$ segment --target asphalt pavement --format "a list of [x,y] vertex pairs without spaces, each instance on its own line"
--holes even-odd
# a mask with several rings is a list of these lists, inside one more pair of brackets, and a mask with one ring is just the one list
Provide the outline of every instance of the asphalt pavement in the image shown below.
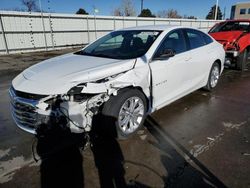
[[84,148],[87,138],[82,135],[72,135],[59,130],[47,135],[37,138],[17,128],[11,118],[9,107],[8,89],[12,80],[21,70],[39,61],[66,52],[64,51],[42,53],[18,54],[19,59],[25,58],[26,64],[19,67],[11,68],[11,62],[18,62],[17,55],[0,57],[0,67],[4,63],[10,67],[0,71],[0,188],[17,187],[27,187],[31,188],[40,187],[44,188],[55,187],[83,187],[92,188],[101,186],[106,187],[143,187],[215,187],[250,188],[250,71],[241,72],[232,70],[225,70],[216,89],[211,93],[203,90],[199,90],[179,100],[149,116],[144,123],[145,127],[129,139],[122,141],[106,136],[95,134],[90,136],[91,144]]

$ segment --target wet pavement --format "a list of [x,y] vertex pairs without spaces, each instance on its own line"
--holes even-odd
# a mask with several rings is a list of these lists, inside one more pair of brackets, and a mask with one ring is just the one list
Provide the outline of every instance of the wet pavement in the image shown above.
[[[145,128],[127,140],[119,141],[111,137],[101,135],[97,133],[93,133],[90,138],[92,143],[86,150],[82,150],[85,140],[84,135],[72,135],[60,130],[54,130],[50,134],[37,138],[18,129],[13,122],[10,115],[8,93],[8,89],[12,80],[22,68],[13,70],[9,69],[7,74],[0,74],[0,184],[0,188],[17,187],[40,187],[44,188],[55,187],[101,187],[143,187],[215,187],[250,188],[250,93],[250,70],[243,73],[237,71],[225,70],[217,88],[211,93],[201,90],[195,92],[156,112],[147,118],[145,122]],[[47,58],[56,54],[50,55],[40,55],[39,59]],[[15,56],[8,56],[8,61],[15,60]],[[27,63],[33,64],[32,58]],[[37,58],[32,53],[33,58]]]

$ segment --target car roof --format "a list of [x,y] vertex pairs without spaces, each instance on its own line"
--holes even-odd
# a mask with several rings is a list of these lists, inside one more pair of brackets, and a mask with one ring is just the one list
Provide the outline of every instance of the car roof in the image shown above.
[[173,29],[178,28],[186,28],[188,27],[184,27],[175,25],[146,25],[144,26],[130,27],[122,29],[119,30],[146,30],[159,31],[157,30],[161,31]]
[[219,23],[232,22],[250,22],[250,19],[236,19],[232,20],[226,20],[222,22]]

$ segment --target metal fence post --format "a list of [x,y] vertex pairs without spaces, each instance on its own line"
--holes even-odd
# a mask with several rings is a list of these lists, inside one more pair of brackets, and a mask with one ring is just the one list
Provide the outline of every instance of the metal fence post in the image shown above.
[[90,43],[90,37],[89,24],[89,19],[87,15],[87,33],[88,39],[88,43]]
[[95,34],[95,39],[97,39],[97,28],[96,19],[96,15],[94,15],[94,20]]
[[42,22],[43,32],[45,45],[46,51],[48,50],[47,43],[46,35],[45,30],[44,18],[42,12],[41,14]]
[[44,38],[46,51],[48,50],[47,46],[47,42],[45,30],[44,18],[43,13],[41,1],[39,0],[39,4],[41,13],[41,19],[43,31]]
[[116,20],[114,16],[113,19],[113,29],[116,30],[116,21],[115,23]]
[[5,34],[2,20],[2,16],[0,14],[0,25],[2,32],[2,37],[4,42],[6,53],[9,54],[9,51],[6,38]]
[[123,29],[125,26],[125,17],[123,15]]
[[51,22],[51,14],[49,14],[49,21],[50,29],[51,39],[53,50],[55,48],[54,43],[53,32]]

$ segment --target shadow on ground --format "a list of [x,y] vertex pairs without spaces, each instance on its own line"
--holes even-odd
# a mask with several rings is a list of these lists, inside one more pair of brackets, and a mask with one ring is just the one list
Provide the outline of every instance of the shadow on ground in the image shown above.
[[124,165],[124,157],[122,151],[118,142],[116,138],[117,137],[116,130],[114,126],[110,126],[106,123],[100,123],[103,122],[112,122],[116,120],[112,117],[103,116],[98,114],[93,120],[93,125],[91,135],[91,139],[92,147],[91,147],[94,157],[96,167],[98,170],[100,185],[100,187],[111,188],[123,188],[127,187],[126,182],[124,177],[125,173]]
[[[41,178],[41,188],[48,188],[57,187],[64,188],[80,188],[84,187],[83,158],[81,154],[83,148],[87,140],[84,134],[73,134],[68,130],[63,129],[56,125],[45,131],[41,131],[37,139],[37,145],[36,150],[41,160],[40,170]],[[93,128],[91,134],[90,132],[91,147],[99,177],[100,187],[111,188],[123,188],[127,187],[126,182],[124,177],[125,171],[123,166],[124,162],[124,158],[119,144],[116,139],[116,133],[115,129],[106,128],[105,125],[100,123],[104,120],[103,117],[96,116],[93,121]],[[105,117],[105,121],[109,122],[114,120],[110,117]]]
[[[81,150],[86,142],[86,137],[82,134],[73,134],[66,130],[59,129],[59,126],[54,126],[54,128],[50,130],[45,134],[38,136],[37,153],[41,159],[40,171],[41,175],[41,188],[59,187],[62,188],[66,187],[77,188],[84,187],[83,156],[82,158]],[[226,186],[214,175],[199,161],[195,158],[182,146],[173,138],[159,126],[153,118],[149,116],[145,121],[145,125],[151,135],[155,138],[156,142],[148,142],[153,147],[157,147],[163,153],[161,157],[161,162],[167,172],[167,176],[162,178],[164,182],[164,187],[171,187],[175,188],[180,187],[197,188],[204,187],[202,188],[218,187],[222,188]],[[125,160],[121,149],[119,143],[116,138],[116,128],[100,123],[105,121],[108,122],[115,120],[111,117],[104,117],[96,116],[93,121],[93,128],[90,134],[91,148],[94,157],[95,165],[98,171],[100,187],[105,188],[123,188],[127,187],[144,188],[150,187],[141,182],[132,181],[125,180],[125,171],[124,166]],[[178,151],[179,150],[191,159],[187,161]],[[194,165],[198,167],[199,170],[193,167]]]
[[76,134],[72,134],[66,131],[59,128],[55,128],[43,135],[38,136],[37,147],[37,153],[40,157],[41,161],[40,169],[41,179],[41,188],[56,188],[54,187],[67,188],[71,187],[74,188],[84,188],[84,179],[82,166],[83,160],[81,153],[79,149],[83,143],[83,135]]
[[[169,176],[164,177],[165,187],[180,188],[178,187],[197,188],[208,188],[212,187],[225,188],[226,186],[214,175],[197,159],[190,154],[185,148],[172,137],[163,129],[161,127],[150,115],[145,121],[145,125],[150,133],[158,142],[153,143],[149,143],[161,150],[165,154],[161,156],[161,161]],[[177,150],[177,149],[187,156],[188,162]],[[195,164],[200,170],[193,167]]]

